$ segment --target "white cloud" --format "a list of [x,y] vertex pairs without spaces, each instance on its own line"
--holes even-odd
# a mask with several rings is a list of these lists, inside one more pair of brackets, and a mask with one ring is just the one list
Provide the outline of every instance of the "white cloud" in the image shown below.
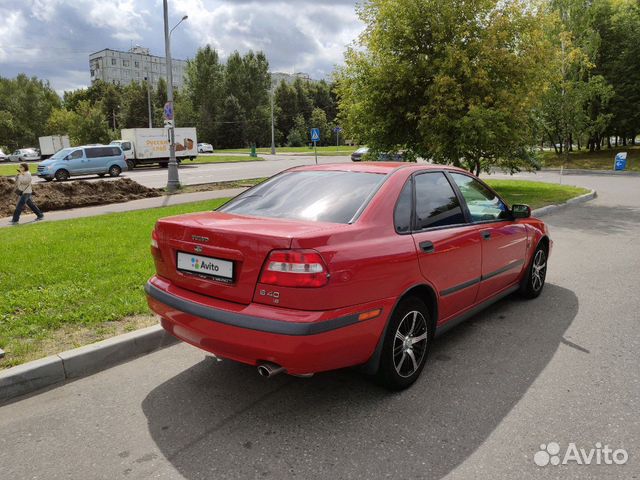
[[[354,12],[355,0],[326,0],[321,2],[309,0],[236,0],[232,2],[219,0],[170,0],[170,24],[175,24],[185,13],[190,18],[172,34],[172,53],[177,58],[192,58],[198,48],[210,43],[224,58],[234,51],[263,50],[267,55],[273,71],[305,71],[315,78],[328,77],[334,65],[342,62],[344,49],[363,29]],[[106,48],[127,50],[134,43],[149,47],[154,55],[164,55],[162,0],[0,0],[0,71],[3,76],[12,76],[21,72],[49,79],[57,91],[89,84],[88,57],[90,53]]]

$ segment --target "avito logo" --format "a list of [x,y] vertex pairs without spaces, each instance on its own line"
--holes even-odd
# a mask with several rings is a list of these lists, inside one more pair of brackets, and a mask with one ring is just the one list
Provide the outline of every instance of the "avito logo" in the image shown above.
[[218,272],[220,267],[212,262],[208,262],[200,260],[194,257],[191,258],[192,267],[197,270],[205,270],[213,272]]

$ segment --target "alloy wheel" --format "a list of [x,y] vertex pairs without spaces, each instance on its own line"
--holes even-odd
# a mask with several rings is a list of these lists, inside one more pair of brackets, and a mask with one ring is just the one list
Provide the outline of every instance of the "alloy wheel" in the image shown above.
[[532,287],[535,292],[539,291],[544,284],[546,273],[546,256],[545,251],[541,249],[536,252],[532,268]]
[[401,377],[406,378],[414,374],[420,366],[426,353],[428,337],[427,322],[421,312],[414,310],[406,314],[400,322],[396,331],[393,347],[393,359],[395,370]]

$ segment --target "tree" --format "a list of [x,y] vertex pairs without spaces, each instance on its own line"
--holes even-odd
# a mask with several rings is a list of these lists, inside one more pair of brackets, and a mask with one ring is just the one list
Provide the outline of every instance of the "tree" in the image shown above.
[[315,107],[312,112],[310,122],[310,128],[318,128],[320,131],[320,140],[317,145],[330,145],[333,139],[332,135],[331,126],[327,120],[327,116],[324,110],[320,108]]
[[34,77],[30,78],[23,74],[19,74],[15,79],[0,78],[0,112],[3,112],[3,118],[0,122],[0,144],[16,148],[32,146],[37,146],[39,136],[43,135],[47,120],[53,110],[61,106],[61,99],[51,88],[48,82]]
[[235,148],[246,146],[246,139],[245,135],[246,129],[246,119],[242,108],[237,98],[230,94],[225,100],[223,107],[223,111],[218,123],[219,127],[219,144],[221,148]]
[[274,101],[277,113],[275,122],[278,130],[282,136],[286,136],[293,129],[295,120],[298,113],[295,90],[285,82],[281,81],[274,93],[275,96]]
[[[208,45],[198,50],[194,59],[188,62],[185,81],[185,93],[189,97],[195,116],[199,138],[217,146],[217,126],[215,122],[221,112],[223,99],[225,98],[224,89],[224,67],[220,62],[218,52]],[[180,113],[176,110],[176,118],[179,119]]]
[[640,4],[631,0],[595,0],[590,10],[593,20],[593,27],[598,33],[600,43],[595,60],[595,73],[600,74],[613,88],[612,98],[605,110],[612,115],[609,132],[621,137],[625,146],[628,138],[633,142],[640,128]]
[[543,31],[549,19],[546,11],[519,0],[488,0],[439,2],[428,0],[371,0],[360,7],[359,15],[367,27],[359,39],[359,46],[347,50],[345,67],[337,75],[340,118],[349,135],[367,144],[375,151],[392,151],[402,147],[411,155],[417,155],[437,162],[464,167],[477,173],[496,165],[512,171],[533,166],[531,111],[542,93],[546,78],[545,62],[551,47]]
[[271,84],[271,77],[269,73],[269,64],[263,52],[256,52],[250,51],[241,57],[238,52],[234,52],[227,60],[225,76],[225,88],[227,95],[233,95],[238,101],[246,117],[246,137],[248,142],[252,144],[266,144],[270,142],[270,105],[269,92]]
[[299,147],[304,145],[308,143],[309,139],[309,131],[305,120],[303,115],[299,114],[294,120],[294,124],[287,137],[288,146],[295,147]]
[[148,115],[147,84],[146,81],[141,83],[133,82],[123,88],[120,109],[119,122],[122,128],[146,128],[148,125]]

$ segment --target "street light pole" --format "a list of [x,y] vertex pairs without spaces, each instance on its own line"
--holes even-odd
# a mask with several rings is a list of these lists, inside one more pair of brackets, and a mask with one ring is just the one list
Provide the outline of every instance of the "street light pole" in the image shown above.
[[274,155],[276,154],[275,141],[275,137],[274,114],[274,87],[272,84],[271,93],[271,154]]
[[[170,34],[182,21],[186,20],[188,16],[184,16],[169,32],[168,15],[168,9],[167,0],[163,0],[164,24],[165,44],[166,66],[166,73],[168,82],[167,87],[167,103],[173,114],[173,88],[172,67],[170,43]],[[174,127],[175,117],[174,115],[168,128],[169,144],[169,152],[168,175],[167,190],[170,192],[176,191],[180,186],[177,162],[175,152],[175,131]]]
[[151,99],[150,84],[150,80],[148,76],[144,78],[147,84],[148,109],[148,115],[149,129],[153,128],[152,115]]

